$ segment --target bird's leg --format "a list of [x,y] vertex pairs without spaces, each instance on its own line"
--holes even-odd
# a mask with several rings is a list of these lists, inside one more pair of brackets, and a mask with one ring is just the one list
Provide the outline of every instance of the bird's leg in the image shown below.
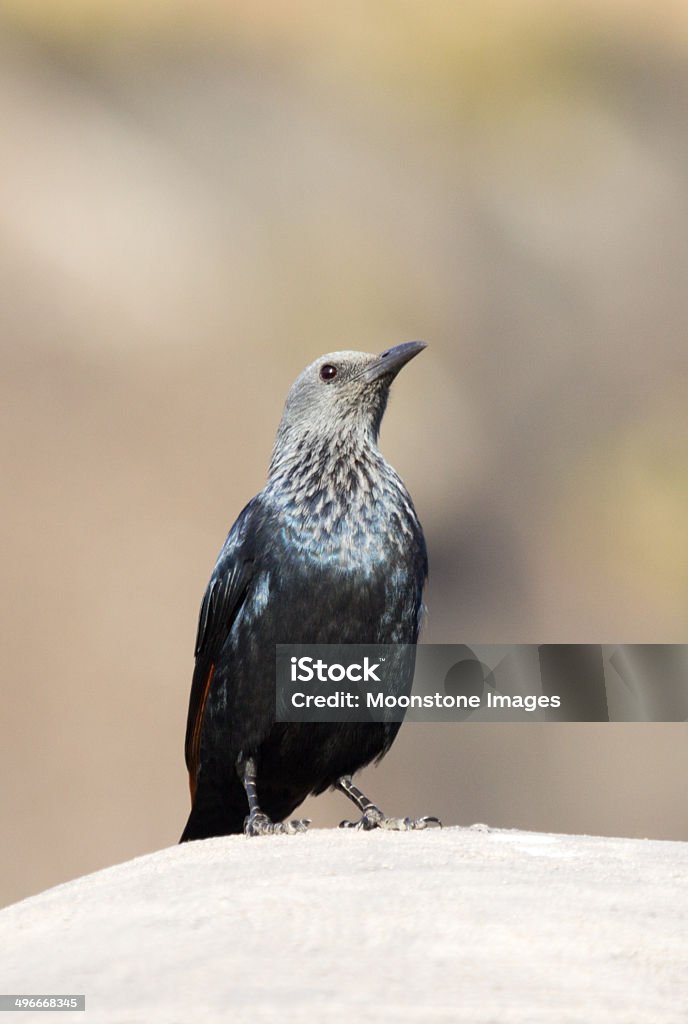
[[244,822],[244,833],[248,836],[253,836],[279,834],[293,834],[305,832],[312,820],[308,819],[294,820],[287,823],[281,822],[273,822],[260,808],[257,792],[257,771],[254,759],[250,757],[245,759],[240,758],[237,764],[237,769],[241,778],[247,797],[249,805],[249,814]]
[[421,830],[434,825],[441,827],[441,821],[435,817],[427,816],[417,819],[407,818],[388,818],[359,788],[354,785],[350,776],[343,776],[335,783],[336,788],[351,800],[361,812],[362,818],[356,823],[346,820],[340,823],[340,828],[354,828],[358,830],[371,830],[377,828],[396,831]]

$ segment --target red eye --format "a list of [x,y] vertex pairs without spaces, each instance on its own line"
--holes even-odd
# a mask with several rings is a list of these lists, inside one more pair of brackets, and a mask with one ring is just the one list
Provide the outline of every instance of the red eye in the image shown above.
[[329,381],[335,378],[338,372],[336,366],[329,364],[324,364],[320,370],[320,376],[323,381]]

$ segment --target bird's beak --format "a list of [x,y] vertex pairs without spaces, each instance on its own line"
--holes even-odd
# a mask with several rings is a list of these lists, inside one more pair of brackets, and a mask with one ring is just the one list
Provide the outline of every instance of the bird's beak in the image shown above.
[[423,341],[413,341],[400,344],[383,352],[366,370],[364,374],[365,379],[370,382],[386,377],[393,379],[405,364],[413,358],[427,346]]

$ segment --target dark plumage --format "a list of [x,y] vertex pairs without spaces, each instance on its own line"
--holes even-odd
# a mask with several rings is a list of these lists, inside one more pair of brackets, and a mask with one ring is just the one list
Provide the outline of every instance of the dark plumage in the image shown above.
[[181,841],[246,831],[250,834],[303,830],[307,823],[278,824],[308,796],[336,784],[364,814],[358,827],[422,828],[430,819],[388,819],[349,781],[352,774],[388,750],[399,728],[399,723],[274,723],[274,660],[276,643],[415,643],[419,633],[427,559],[422,529],[403,482],[381,456],[376,443],[392,380],[401,367],[425,347],[422,342],[409,342],[377,356],[353,352],[328,354],[307,367],[291,388],[276,439],[266,486],[240,513],[220,553],[201,606],[185,746],[193,806]]

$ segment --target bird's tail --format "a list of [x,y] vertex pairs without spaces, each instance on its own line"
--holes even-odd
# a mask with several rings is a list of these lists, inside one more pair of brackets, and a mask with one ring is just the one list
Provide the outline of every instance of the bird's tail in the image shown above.
[[217,836],[236,834],[242,834],[244,822],[249,810],[245,791],[235,771],[231,770],[222,780],[222,785],[205,783],[200,778],[186,826],[180,839],[180,843]]

